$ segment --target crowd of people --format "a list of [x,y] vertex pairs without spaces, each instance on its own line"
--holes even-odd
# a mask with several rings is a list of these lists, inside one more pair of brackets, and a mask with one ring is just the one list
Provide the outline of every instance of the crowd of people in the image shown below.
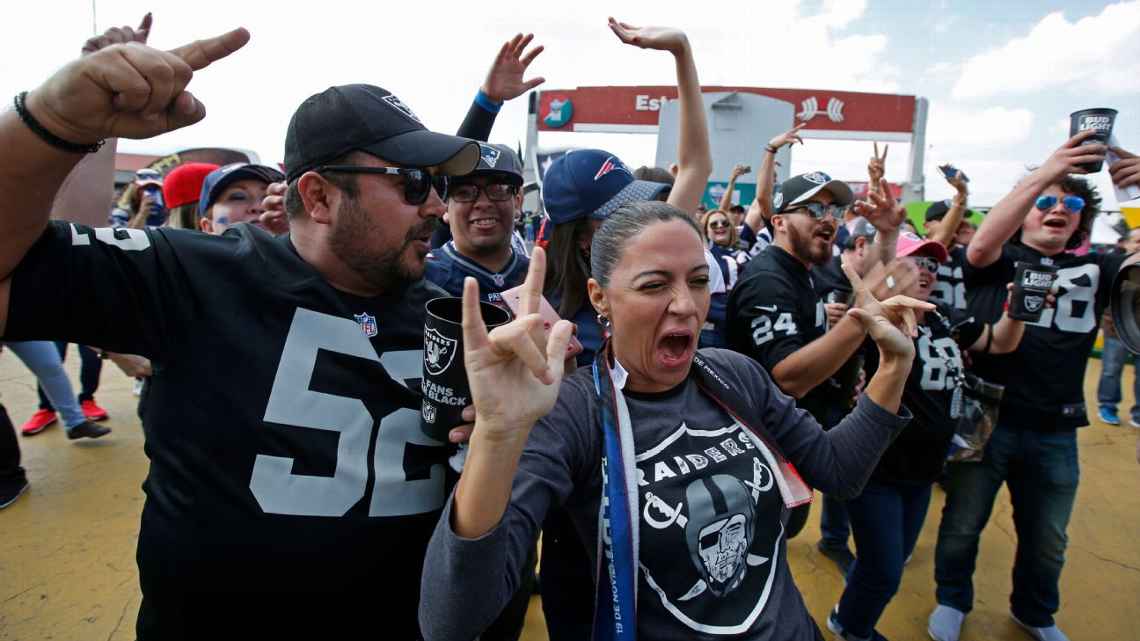
[[[383,622],[385,639],[518,640],[530,593],[539,588],[550,638],[815,640],[824,628],[845,641],[883,639],[875,626],[896,592],[927,515],[934,483],[944,487],[927,633],[937,641],[957,641],[973,604],[979,537],[1002,485],[1009,488],[1018,543],[1009,608],[1013,620],[1038,641],[1066,640],[1056,621],[1068,523],[1079,479],[1076,430],[1089,423],[1082,390],[1085,368],[1117,271],[1134,259],[1132,235],[1117,252],[1082,252],[1101,200],[1080,166],[1104,160],[1107,149],[1084,132],[1065,141],[973,226],[965,175],[947,171],[955,198],[929,206],[920,234],[884,180],[888,150],[874,147],[863,195],[819,168],[776,183],[776,153],[801,141],[799,123],[766,144],[752,203],[732,203],[733,183],[752,169],[740,164],[719,207],[702,207],[712,156],[694,52],[682,30],[608,22],[620,44],[669,54],[676,65],[680,128],[675,167],[636,169],[600,148],[570,151],[547,168],[542,185],[543,232],[532,249],[515,228],[523,213],[523,161],[511,147],[487,143],[500,107],[542,83],[526,73],[543,48],[521,33],[502,45],[455,136],[429,131],[406,102],[378,85],[332,86],[304,100],[288,123],[283,166],[184,164],[165,173],[139,172],[128,211],[115,211],[108,229],[49,219],[54,196],[75,164],[110,138],[146,138],[193,124],[206,112],[188,88],[195,73],[239,51],[251,36],[242,28],[165,52],[148,46],[150,15],[136,28],[111,29],[0,117],[0,189],[0,335],[39,377],[72,438],[107,436],[87,385],[79,398],[61,384],[58,344],[77,343],[144,382],[139,408],[150,463],[138,541],[140,639],[186,639],[219,633],[265,638],[340,638]],[[463,362],[473,401],[444,443],[421,430],[425,302],[443,295],[463,300]],[[808,613],[787,561],[787,543],[809,519],[813,489],[821,491],[819,551],[835,561],[847,584],[828,613]],[[1031,322],[1010,315],[1011,284],[1019,264],[1056,269],[1056,283]],[[14,427],[0,406],[0,508],[28,489]],[[1108,341],[1099,415],[1115,418],[1125,349]],[[1003,386],[982,441],[963,442],[964,430],[977,430],[976,389]],[[1109,171],[1117,186],[1140,185],[1140,157],[1118,147]],[[512,321],[487,331],[479,303],[506,304],[514,291]],[[56,416],[47,405],[32,430],[41,432]],[[563,321],[543,317],[544,299]]]

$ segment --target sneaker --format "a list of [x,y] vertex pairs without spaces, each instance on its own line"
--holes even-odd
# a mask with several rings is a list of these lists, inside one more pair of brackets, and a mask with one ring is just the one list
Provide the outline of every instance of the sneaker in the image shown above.
[[89,421],[86,421],[66,430],[68,439],[73,440],[81,438],[98,438],[110,433],[112,429],[97,425]]
[[817,550],[826,557],[835,562],[844,577],[849,574],[851,566],[854,562],[855,558],[846,545],[831,545],[822,540],[817,543]]
[[53,410],[39,409],[32,416],[21,428],[21,431],[24,436],[29,436],[37,434],[43,431],[51,425],[57,422],[57,415]]
[[959,641],[961,627],[966,614],[952,607],[938,604],[930,616],[928,622],[928,635],[935,641]]
[[1031,636],[1038,641],[1069,641],[1068,637],[1058,628],[1055,624],[1047,627],[1033,627],[1023,622],[1011,613],[1010,615],[1013,621],[1027,632]]
[[1135,417],[1131,417],[1129,420],[1129,425],[1134,428],[1140,428],[1140,420]]
[[1116,409],[1109,406],[1100,406],[1098,412],[1098,416],[1101,422],[1111,425],[1120,425],[1120,420]]
[[837,641],[889,641],[876,630],[873,630],[871,636],[862,638],[847,634],[837,619],[838,609],[837,604],[830,613],[826,623],[827,629],[836,636]]
[[29,484],[26,479],[18,481],[10,481],[0,482],[0,509],[4,509],[12,504],[29,488]]
[[81,401],[80,406],[84,415],[87,420],[96,422],[106,420],[109,416],[106,410],[97,405],[93,399],[90,399]]

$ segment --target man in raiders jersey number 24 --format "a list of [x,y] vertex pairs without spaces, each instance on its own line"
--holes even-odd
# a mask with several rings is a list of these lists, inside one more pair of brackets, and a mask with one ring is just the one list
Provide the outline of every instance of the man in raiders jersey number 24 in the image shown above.
[[[185,89],[193,72],[241,48],[250,36],[240,29],[168,53],[139,45],[109,47],[66,65],[0,118],[0,189],[6,195],[0,213],[0,326],[5,340],[60,339],[146,356],[163,372],[152,381],[145,448],[150,460],[137,554],[142,592],[137,637],[146,640],[226,636],[248,638],[347,638],[382,624],[385,638],[419,639],[416,613],[424,550],[445,499],[444,472],[447,448],[421,433],[417,384],[422,364],[423,302],[443,292],[422,280],[430,235],[445,210],[430,178],[470,172],[480,159],[476,142],[428,131],[405,103],[378,86],[335,86],[304,101],[292,118],[286,140],[289,234],[275,237],[252,225],[239,225],[219,237],[181,229],[99,229],[48,220],[53,196],[73,166],[105,137],[151,137],[201,120],[205,108]],[[144,93],[115,81],[122,77],[138,78]]]
[[1002,482],[1009,486],[1018,541],[1010,606],[1012,618],[1038,639],[1066,640],[1053,621],[1060,604],[1059,583],[1067,540],[1065,535],[1074,502],[1079,478],[1076,429],[1089,424],[1082,390],[1085,368],[1112,282],[1125,258],[1123,254],[1077,255],[1068,251],[1082,244],[1101,203],[1093,186],[1073,174],[1084,173],[1080,164],[1104,160],[1105,146],[1098,144],[1081,145],[1089,131],[1069,139],[1040,167],[1023,179],[990,211],[967,249],[966,286],[971,296],[971,310],[987,321],[996,319],[1018,261],[1057,268],[1056,308],[1044,310],[1038,322],[1027,323],[1022,341],[1014,352],[1002,355],[977,355],[974,372],[987,381],[1005,385],[999,419],[981,462],[948,464],[945,487],[947,494],[936,550],[937,606],[930,618],[930,636],[940,641],[958,640],[961,622],[973,603],[972,571],[975,566],[979,536],[988,519]]

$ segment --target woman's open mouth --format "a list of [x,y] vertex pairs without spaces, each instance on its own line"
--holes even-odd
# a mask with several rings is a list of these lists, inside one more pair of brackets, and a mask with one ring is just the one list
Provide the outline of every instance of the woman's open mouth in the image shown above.
[[695,344],[695,334],[691,331],[686,329],[668,330],[658,341],[657,346],[658,359],[661,365],[667,368],[673,368],[687,366],[692,357]]

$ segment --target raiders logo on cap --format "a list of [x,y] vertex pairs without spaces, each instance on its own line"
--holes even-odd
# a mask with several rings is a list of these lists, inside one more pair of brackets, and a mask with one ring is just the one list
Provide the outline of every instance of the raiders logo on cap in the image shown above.
[[830,176],[822,172],[812,172],[803,175],[803,178],[808,181],[820,185],[825,184],[831,180]]
[[404,103],[395,95],[390,94],[380,98],[386,103],[418,123],[423,124],[419,117]]

